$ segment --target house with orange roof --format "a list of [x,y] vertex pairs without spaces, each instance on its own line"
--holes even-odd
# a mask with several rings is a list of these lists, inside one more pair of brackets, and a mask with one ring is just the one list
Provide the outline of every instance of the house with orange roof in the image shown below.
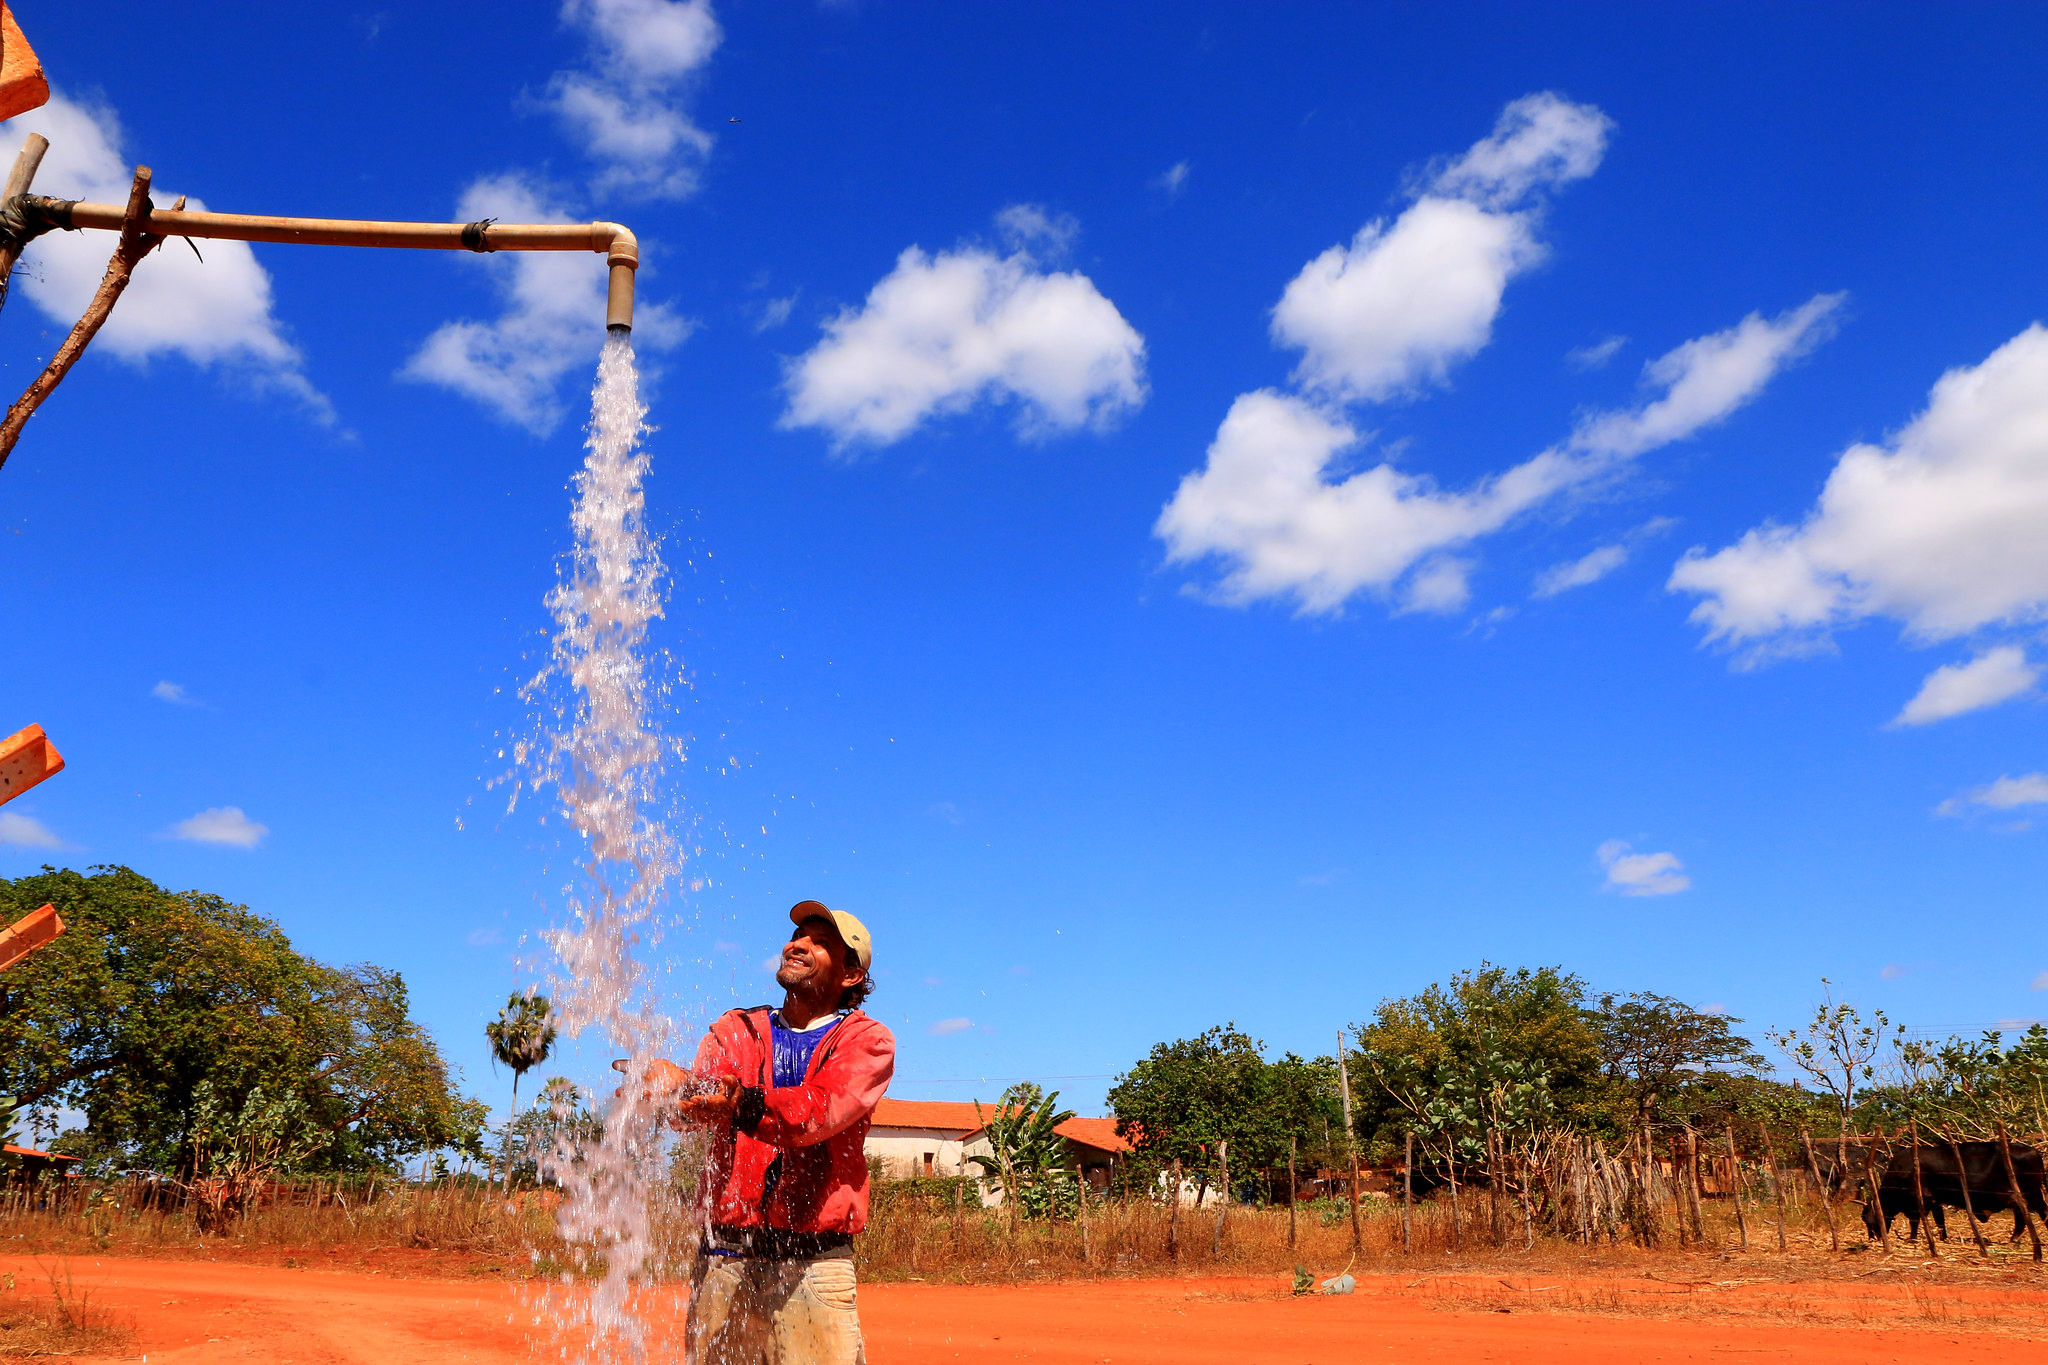
[[[995,1105],[966,1102],[899,1100],[885,1097],[878,1103],[865,1144],[865,1154],[880,1161],[883,1174],[891,1178],[979,1176],[983,1169],[968,1158],[993,1153],[984,1131],[986,1120],[994,1115]],[[1131,1144],[1117,1134],[1115,1118],[1073,1117],[1056,1126],[1055,1132],[1066,1142],[1069,1168],[1077,1170],[1098,1190],[1107,1189],[1121,1159],[1132,1150]]]

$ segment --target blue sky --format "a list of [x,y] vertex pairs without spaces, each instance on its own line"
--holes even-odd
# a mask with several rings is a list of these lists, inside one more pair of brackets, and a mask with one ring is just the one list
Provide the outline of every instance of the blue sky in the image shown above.
[[[17,13],[58,89],[41,189],[109,197],[136,160],[213,210],[411,218],[611,217],[642,238],[640,349],[653,374],[650,505],[676,585],[658,640],[678,669],[671,728],[692,738],[674,796],[703,849],[655,959],[679,1015],[762,999],[782,906],[815,895],[869,920],[904,1097],[991,1096],[1003,1077],[1052,1077],[1085,1110],[1149,1044],[1231,1019],[1276,1047],[1316,1052],[1378,1002],[1483,961],[1566,965],[1599,989],[1652,989],[1781,1026],[1836,992],[1936,1033],[2045,1015],[2039,685],[2048,542],[2048,185],[2038,173],[2048,19],[2035,7],[1580,7],[695,5],[645,0],[475,6],[108,8],[23,3]],[[480,1033],[561,902],[553,834],[487,788],[541,650],[598,335],[600,261],[204,245],[205,263],[171,243],[0,471],[0,563],[14,645],[0,726],[43,723],[72,766],[4,813],[0,874],[109,861],[253,905],[317,957],[397,966],[471,1087],[502,1104]],[[47,238],[0,320],[0,380],[20,387],[70,322],[110,243]]]

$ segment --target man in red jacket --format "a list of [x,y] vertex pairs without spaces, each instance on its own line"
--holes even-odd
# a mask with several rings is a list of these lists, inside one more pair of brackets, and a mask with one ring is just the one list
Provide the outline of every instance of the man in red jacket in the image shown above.
[[786,993],[782,1006],[729,1011],[713,1023],[689,1074],[664,1061],[649,1068],[649,1090],[676,1123],[706,1126],[713,1134],[708,1170],[710,1228],[693,1276],[688,1325],[689,1358],[699,1365],[855,1365],[864,1360],[857,1311],[851,1240],[866,1224],[869,1190],[863,1140],[893,1072],[894,1039],[886,1027],[857,1009],[871,990],[872,939],[858,918],[813,900],[799,903],[789,913],[795,926],[775,977]]

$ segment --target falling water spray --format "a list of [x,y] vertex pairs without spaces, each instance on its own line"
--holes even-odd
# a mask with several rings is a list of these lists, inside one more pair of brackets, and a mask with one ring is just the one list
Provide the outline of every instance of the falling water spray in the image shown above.
[[584,465],[574,479],[573,547],[546,603],[556,623],[549,662],[525,691],[544,711],[543,733],[515,751],[525,787],[553,794],[577,862],[564,925],[545,936],[554,956],[549,981],[569,1035],[598,1032],[628,1065],[627,1086],[601,1110],[601,1137],[558,1120],[552,1149],[538,1154],[541,1171],[563,1190],[559,1230],[595,1280],[589,1295],[553,1293],[543,1318],[570,1341],[563,1352],[585,1360],[638,1360],[643,1354],[644,1328],[635,1310],[636,1290],[656,1268],[655,1208],[666,1174],[662,1130],[637,1084],[647,1062],[672,1050],[676,1026],[660,1007],[635,949],[649,939],[685,856],[668,824],[661,780],[668,764],[684,757],[680,741],[665,734],[659,717],[668,691],[648,645],[649,627],[663,612],[665,566],[645,524],[643,483],[649,464],[630,332],[613,328],[599,363]]

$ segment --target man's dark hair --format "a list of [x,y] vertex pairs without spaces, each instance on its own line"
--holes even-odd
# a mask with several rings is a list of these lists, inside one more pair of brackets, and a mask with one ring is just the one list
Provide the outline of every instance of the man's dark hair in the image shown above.
[[838,1008],[842,1010],[859,1008],[874,991],[874,982],[871,975],[864,968],[861,979],[853,985],[844,989],[838,1003]]

